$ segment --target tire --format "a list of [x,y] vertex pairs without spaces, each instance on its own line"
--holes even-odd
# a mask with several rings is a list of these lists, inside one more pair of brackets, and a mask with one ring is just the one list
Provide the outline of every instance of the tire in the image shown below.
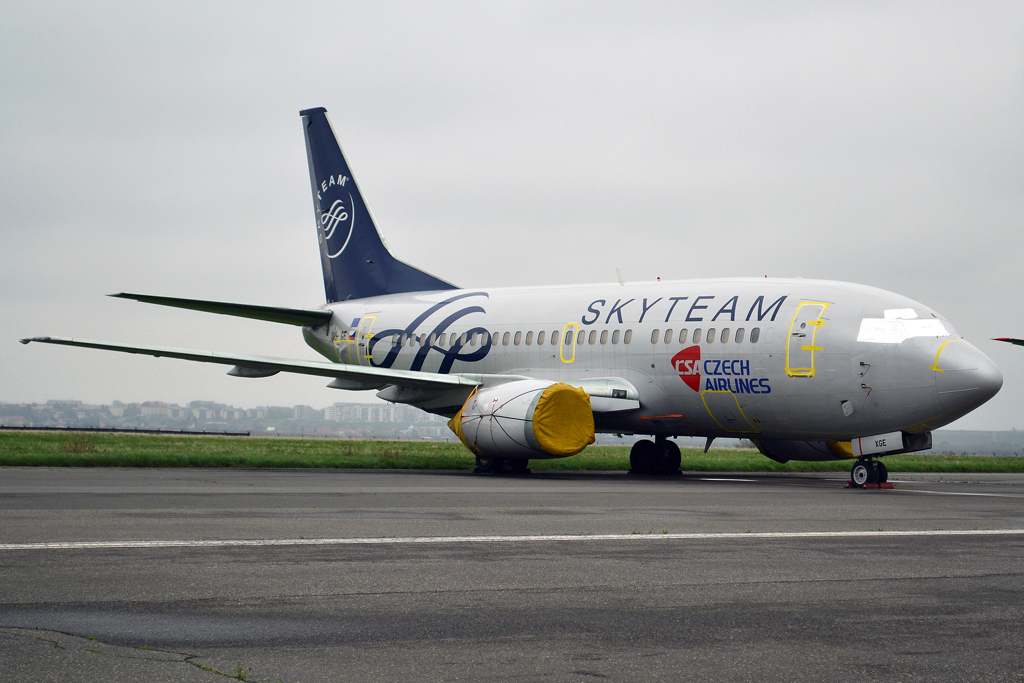
[[636,474],[650,474],[656,463],[658,453],[654,442],[647,440],[640,440],[635,443],[631,449],[630,456],[631,473]]
[[857,462],[851,470],[851,482],[858,487],[862,487],[869,482],[872,468],[870,468],[866,462]]
[[500,472],[504,474],[523,474],[528,472],[528,460],[515,458],[506,458],[501,460],[503,460]]
[[877,483],[886,483],[888,480],[888,474],[886,466],[880,461],[876,462],[877,478]]
[[504,460],[500,458],[482,458],[478,456],[476,458],[476,468],[474,469],[474,473],[483,474],[492,474],[500,471]]
[[671,475],[679,472],[681,464],[681,453],[679,447],[675,442],[666,440],[662,464],[662,474]]

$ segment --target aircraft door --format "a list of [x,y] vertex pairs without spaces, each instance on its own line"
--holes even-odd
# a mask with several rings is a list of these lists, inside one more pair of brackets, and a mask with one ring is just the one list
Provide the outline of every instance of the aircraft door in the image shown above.
[[560,349],[561,361],[564,363],[570,363],[574,362],[575,358],[577,335],[579,327],[579,323],[568,323],[564,327],[560,344]]
[[369,345],[369,341],[372,335],[372,329],[376,316],[374,315],[366,315],[360,321],[356,336],[357,344],[357,361],[359,365],[367,366],[371,365],[368,351]]
[[824,350],[820,344],[823,338],[822,329],[827,323],[822,317],[830,303],[805,301],[799,304],[794,314],[789,330],[786,351],[786,375],[793,377],[814,377],[816,370],[816,353]]

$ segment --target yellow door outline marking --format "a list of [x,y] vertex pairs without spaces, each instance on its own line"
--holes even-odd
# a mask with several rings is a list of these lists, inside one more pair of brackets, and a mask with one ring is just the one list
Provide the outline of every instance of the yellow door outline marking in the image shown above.
[[[352,334],[351,338],[347,338],[348,334],[343,335],[339,329],[334,330],[333,342],[340,363],[351,362],[353,355],[351,352],[352,344],[356,343],[356,339],[358,332],[358,326],[357,331]],[[346,344],[344,351],[348,360],[342,360],[343,357],[342,344]]]
[[951,343],[956,342],[960,342],[965,341],[962,339],[951,339],[941,344],[936,354],[934,364],[928,368],[936,372],[944,373],[944,370],[940,369],[938,366],[939,357],[946,346]]
[[[798,305],[790,325],[787,338],[785,366],[787,375],[793,377],[813,377],[815,373],[815,352],[825,350],[816,344],[816,337],[820,328],[827,324],[822,318],[830,303],[813,301],[804,301]],[[792,338],[793,330],[801,309],[805,305],[822,307],[817,319],[805,321],[813,328],[811,343],[800,347],[800,351],[811,351],[811,364],[809,368],[790,368],[790,342]]]
[[[706,409],[716,424],[725,431],[730,433],[753,434],[761,433],[751,422],[747,417],[740,406],[736,395],[730,390],[705,390],[701,392],[701,397]],[[750,428],[749,430],[738,430],[730,429],[720,423],[706,402],[705,394],[709,393],[716,394],[728,394],[735,400],[737,410],[744,420]]]
[[[368,341],[371,336],[372,328],[375,322],[376,316],[374,315],[369,315],[362,318],[358,327],[357,328],[357,356],[368,360],[372,357],[369,353],[369,346]],[[358,342],[361,340],[365,340],[365,345],[366,353],[359,353],[358,348]],[[370,321],[364,332],[363,326],[366,321]]]
[[[576,338],[579,328],[579,323],[567,323],[564,327],[559,341],[561,361],[564,363],[570,363],[574,362],[575,356]],[[571,327],[573,331],[571,340],[572,352],[570,358],[566,359],[565,354],[566,345],[564,341],[566,333]]]

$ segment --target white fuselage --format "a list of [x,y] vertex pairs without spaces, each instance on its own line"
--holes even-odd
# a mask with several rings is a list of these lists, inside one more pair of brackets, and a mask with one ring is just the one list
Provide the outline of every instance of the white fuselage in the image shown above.
[[977,384],[965,374],[944,373],[939,360],[975,367],[989,360],[958,336],[950,324],[930,308],[902,296],[874,288],[840,282],[787,279],[734,278],[647,283],[463,290],[378,296],[328,306],[335,314],[329,326],[306,330],[306,339],[315,349],[335,362],[447,374],[516,375],[575,384],[599,378],[615,378],[636,389],[640,409],[598,415],[598,431],[655,434],[804,439],[842,439],[897,430],[926,431],[948,423],[985,401],[950,378]]

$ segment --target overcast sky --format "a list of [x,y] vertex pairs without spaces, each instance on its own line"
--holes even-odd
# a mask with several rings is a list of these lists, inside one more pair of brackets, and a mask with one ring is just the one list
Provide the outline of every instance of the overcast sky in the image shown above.
[[937,309],[1003,369],[1005,383],[999,396],[953,426],[966,429],[1024,429],[1024,349],[990,341],[991,336],[1024,336],[1024,3],[914,3],[414,3],[5,3],[0,30],[0,402],[73,398],[91,402],[207,399],[243,406],[329,403],[373,396],[326,389],[324,379],[284,376],[255,380],[226,377],[224,367],[15,342],[20,336],[53,335],[313,359],[296,328],[149,306],[102,296],[122,291],[290,306],[319,305],[324,296],[298,110],[326,106],[369,204],[396,256],[458,284],[471,287],[614,281],[617,266],[629,280],[763,274],[854,281],[902,293]]

